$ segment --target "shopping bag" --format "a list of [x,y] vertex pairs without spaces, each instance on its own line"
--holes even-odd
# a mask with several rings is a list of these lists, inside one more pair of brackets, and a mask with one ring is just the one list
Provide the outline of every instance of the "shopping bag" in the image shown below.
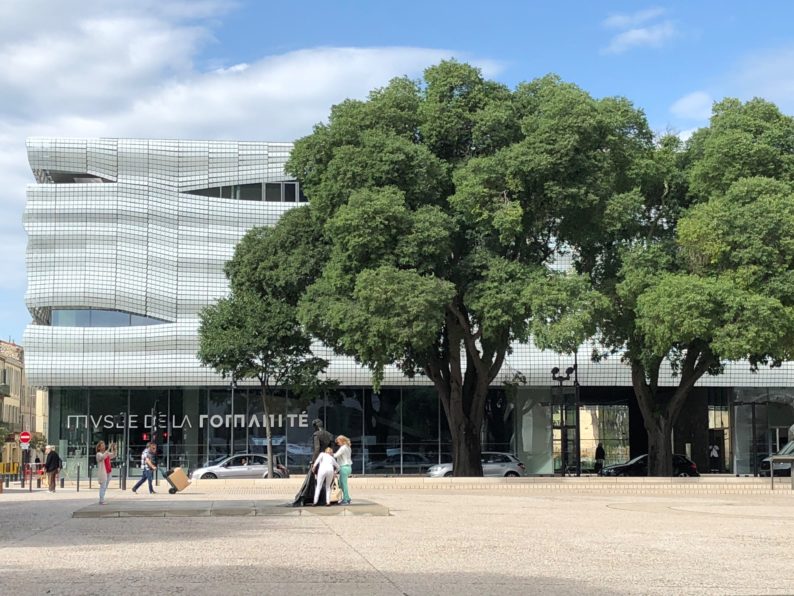
[[334,482],[332,486],[330,497],[330,502],[332,503],[336,502],[336,503],[340,502],[343,498],[343,493],[337,482]]

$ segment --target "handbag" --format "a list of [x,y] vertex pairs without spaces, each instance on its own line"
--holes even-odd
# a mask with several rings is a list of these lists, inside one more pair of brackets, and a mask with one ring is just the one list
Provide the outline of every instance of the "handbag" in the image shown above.
[[330,502],[334,503],[335,502],[340,502],[343,498],[343,493],[341,489],[336,481],[334,481],[331,491],[330,496]]

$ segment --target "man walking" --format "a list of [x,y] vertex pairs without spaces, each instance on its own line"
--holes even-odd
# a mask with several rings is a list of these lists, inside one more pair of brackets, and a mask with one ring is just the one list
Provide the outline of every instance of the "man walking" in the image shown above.
[[52,445],[47,445],[45,449],[45,461],[44,468],[48,478],[48,488],[49,492],[54,493],[56,490],[56,477],[60,471],[62,466],[60,457],[59,456]]
[[144,450],[141,457],[141,464],[142,474],[140,479],[132,489],[132,493],[136,493],[138,488],[146,481],[148,480],[149,493],[154,494],[155,493],[152,482],[156,468],[156,446],[154,443],[150,442]]

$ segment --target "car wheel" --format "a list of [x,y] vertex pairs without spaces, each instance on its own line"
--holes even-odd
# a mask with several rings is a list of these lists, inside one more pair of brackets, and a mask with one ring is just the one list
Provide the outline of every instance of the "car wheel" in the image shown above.
[[446,472],[444,475],[444,477],[452,477],[453,475],[454,474],[450,471],[451,472]]
[[519,477],[519,474],[513,471],[512,471],[505,473],[505,477]]
[[681,472],[676,475],[679,477],[689,477],[690,475],[688,473],[684,472]]
[[[278,471],[274,471],[274,477],[275,479],[279,479],[283,478],[282,474]],[[265,472],[262,477],[263,479],[267,479],[269,477],[268,472]]]
[[213,473],[206,473],[201,476],[201,479],[217,479],[217,476]]

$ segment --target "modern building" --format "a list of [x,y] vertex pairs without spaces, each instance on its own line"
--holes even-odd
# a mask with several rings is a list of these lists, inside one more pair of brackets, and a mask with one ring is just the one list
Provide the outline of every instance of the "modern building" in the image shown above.
[[[305,200],[297,183],[282,170],[292,145],[283,143],[114,139],[28,139],[28,156],[36,182],[28,187],[24,223],[29,237],[27,259],[29,285],[26,300],[33,319],[24,336],[30,383],[49,388],[49,441],[57,444],[69,470],[87,463],[97,440],[116,441],[133,464],[146,441],[157,440],[167,464],[193,467],[218,455],[264,451],[263,410],[257,387],[231,384],[197,362],[199,311],[228,293],[223,267],[243,234],[253,226],[273,225],[283,213]],[[608,460],[619,461],[644,451],[647,441],[631,387],[629,370],[615,358],[597,364],[589,361],[592,346],[583,345],[575,357],[543,352],[530,345],[516,345],[487,401],[483,440],[485,450],[513,452],[526,463],[530,473],[549,474],[590,467],[597,442],[605,444]],[[408,380],[396,369],[387,369],[382,391],[373,393],[367,371],[317,345],[317,353],[331,359],[328,375],[340,381],[340,388],[308,399],[280,393],[270,403],[277,451],[295,468],[305,467],[310,437],[309,420],[321,416],[331,432],[353,438],[356,472],[418,473],[450,456],[449,432],[433,387],[423,378]],[[737,363],[721,376],[701,380],[674,435],[677,451],[688,451],[701,467],[752,474],[757,461],[788,438],[788,428],[794,421],[794,366],[750,373],[748,367]],[[709,446],[717,444],[721,455],[710,462]],[[664,383],[675,385],[671,370],[666,370]],[[576,360],[576,371],[564,375]]]

